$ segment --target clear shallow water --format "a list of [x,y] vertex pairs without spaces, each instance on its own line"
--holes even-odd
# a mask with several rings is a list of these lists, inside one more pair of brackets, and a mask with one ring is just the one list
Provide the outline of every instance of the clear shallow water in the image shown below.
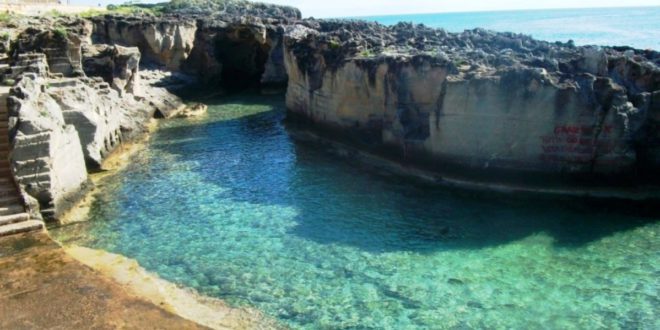
[[422,23],[428,26],[445,29],[452,32],[461,32],[466,29],[471,29],[479,27],[499,31],[507,31],[527,34],[541,40],[566,42],[571,39],[579,45],[592,44],[610,46],[631,46],[636,48],[660,50],[660,6],[656,7],[574,9],[488,12],[425,14],[359,17],[363,19],[377,21],[383,24],[390,25],[401,21],[418,23]]
[[243,96],[211,100],[209,117],[199,121],[181,120],[166,121],[154,135],[146,151],[137,156],[124,172],[106,181],[99,199],[93,206],[90,221],[50,231],[61,241],[115,252],[138,260],[142,266],[162,277],[238,305],[250,305],[260,309],[293,328],[314,329],[571,328],[660,328],[658,317],[660,278],[660,223],[655,216],[641,216],[599,205],[470,194],[420,185],[341,160],[316,147],[292,142],[281,122],[284,115],[281,97]]

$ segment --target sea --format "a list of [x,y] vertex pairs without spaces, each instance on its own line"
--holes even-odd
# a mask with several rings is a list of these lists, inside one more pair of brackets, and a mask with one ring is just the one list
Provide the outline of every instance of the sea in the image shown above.
[[[341,158],[320,146],[297,141],[283,122],[287,112],[281,95],[239,94],[196,99],[209,105],[209,114],[201,118],[163,120],[145,147],[126,167],[101,183],[87,221],[50,229],[51,234],[63,244],[75,244],[125,255],[160,277],[233,305],[255,307],[287,328],[298,329],[660,329],[660,214],[615,203],[469,192],[426,185]],[[366,18],[388,24],[403,20],[456,31],[478,27],[523,33],[545,40],[574,40],[577,44],[630,45],[640,48],[660,48],[660,7],[649,8],[562,10],[386,16]]]
[[344,159],[320,146],[297,141],[283,122],[286,109],[282,97],[244,94],[202,99],[210,107],[207,117],[162,121],[145,148],[123,170],[102,181],[88,220],[49,230],[60,242],[113,252],[137,260],[141,266],[163,278],[233,305],[257,308],[286,327],[300,329],[660,329],[658,293],[660,289],[660,215],[636,207],[587,201],[478,193],[426,185]]
[[411,22],[437,28],[443,28],[451,32],[461,32],[467,29],[482,28],[503,32],[512,32],[530,35],[534,38],[553,42],[573,40],[577,45],[629,46],[641,49],[660,50],[660,6],[655,7],[605,8],[571,9],[533,10],[517,11],[471,12],[421,14],[357,17],[353,18],[377,22],[387,25],[391,25],[400,22]]

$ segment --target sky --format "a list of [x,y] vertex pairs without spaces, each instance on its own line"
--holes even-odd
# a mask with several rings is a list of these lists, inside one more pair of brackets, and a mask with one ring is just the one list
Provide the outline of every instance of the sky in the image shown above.
[[[660,0],[530,0],[264,0],[263,2],[290,5],[301,9],[304,17],[348,17],[399,14],[424,13],[481,11],[529,9],[570,8],[652,6],[660,6]],[[111,3],[118,4],[125,2],[125,0],[70,0],[71,4],[95,5],[100,4],[104,6]],[[142,3],[163,2],[167,0],[146,0]]]

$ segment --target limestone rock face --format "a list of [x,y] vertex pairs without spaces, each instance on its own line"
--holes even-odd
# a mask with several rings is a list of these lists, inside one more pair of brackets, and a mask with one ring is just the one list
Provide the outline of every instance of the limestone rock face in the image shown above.
[[139,48],[145,63],[163,66],[172,71],[179,71],[198,76],[202,82],[223,85],[230,88],[241,87],[256,83],[268,86],[284,86],[287,80],[284,64],[282,39],[283,31],[282,25],[287,22],[283,19],[249,16],[220,15],[206,18],[198,18],[194,16],[130,17],[111,16],[94,19],[94,40],[98,43],[114,44]]
[[[129,140],[147,131],[147,125],[152,117],[170,117],[185,109],[185,105],[180,98],[168,92],[167,88],[173,79],[165,79],[166,75],[153,72],[143,81],[139,74],[140,51],[135,47],[125,47],[114,45],[92,45],[87,37],[91,31],[83,26],[67,25],[67,35],[49,30],[28,29],[20,33],[12,58],[13,65],[1,77],[6,81],[18,81],[9,98],[9,132],[13,146],[12,159],[12,169],[21,190],[38,201],[43,215],[48,219],[57,218],[71,207],[90,187],[86,171],[99,169],[103,161],[122,141]],[[87,77],[82,69],[84,57],[84,68],[91,77]],[[50,68],[52,63],[57,69]]]
[[188,72],[200,75],[203,81],[219,83],[224,81],[230,84],[236,84],[245,85],[249,82],[258,82],[263,74],[270,51],[267,27],[257,22],[244,23],[240,22],[228,22],[205,20],[201,20],[198,37],[195,42],[195,47],[189,61],[185,64],[184,69]]
[[56,101],[43,91],[46,83],[42,77],[28,73],[12,90],[10,94],[10,129],[13,133],[11,160],[15,177],[23,190],[39,201],[43,213],[47,218],[58,216],[76,202],[81,193],[89,185],[84,158],[78,133],[73,125],[67,125],[61,110]]
[[126,112],[132,104],[126,100],[122,99],[117,91],[111,89],[107,83],[88,80],[71,79],[65,80],[51,81],[47,93],[58,104],[66,123],[75,127],[80,139],[87,164],[92,168],[98,168],[107,153],[113,150],[120,142],[122,135],[122,124],[125,120]]
[[197,27],[195,20],[191,19],[161,19],[143,17],[123,18],[115,18],[103,17],[94,19],[94,38],[96,42],[134,47],[138,47],[145,59],[165,67],[170,70],[179,70],[182,64],[189,56],[193,48]]
[[[28,53],[33,52],[46,54],[51,73],[60,73],[66,76],[79,76],[83,75],[81,64],[82,55],[81,50],[81,45],[85,42],[87,37],[83,34],[78,34],[66,29],[62,27],[57,29],[30,27],[23,31],[17,38],[15,50],[18,53]],[[80,20],[80,26],[84,27],[87,25]]]
[[644,168],[648,176],[659,172],[658,151],[658,108],[657,97],[660,92],[660,55],[654,51],[622,50],[537,41],[525,36],[477,30],[456,34],[424,27],[402,24],[392,27],[361,22],[307,21],[286,29],[284,57],[289,80],[286,102],[291,113],[353,142],[404,161],[416,163],[444,173],[460,175],[473,175],[486,172],[568,176],[574,178],[638,176]]
[[84,58],[83,65],[85,73],[89,76],[99,76],[121,94],[125,93],[136,94],[140,85],[139,66],[141,55],[138,47],[125,47],[113,45],[98,44],[83,47],[83,54]]

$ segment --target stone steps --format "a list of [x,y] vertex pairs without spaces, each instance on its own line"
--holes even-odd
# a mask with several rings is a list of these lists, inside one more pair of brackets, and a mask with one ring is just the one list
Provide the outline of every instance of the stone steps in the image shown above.
[[8,197],[13,196],[17,196],[18,194],[17,190],[13,187],[6,186],[2,185],[4,186],[0,187],[0,198]]
[[29,136],[22,136],[16,139],[14,147],[19,148],[19,147],[23,150],[25,150],[22,157],[14,156],[14,161],[21,162],[29,161],[32,159],[34,159],[32,155],[39,155],[43,156],[48,154],[50,145],[48,140],[46,140],[50,138],[50,133],[43,134],[36,134]]
[[7,176],[4,176],[0,177],[0,187],[3,186],[7,185],[12,185],[14,181],[13,182],[13,178]]
[[0,237],[35,231],[38,230],[43,230],[45,224],[41,221],[35,220],[29,220],[21,222],[0,226]]
[[17,204],[21,204],[22,203],[21,198],[16,194],[14,195],[12,195],[0,197],[0,207],[5,207]]
[[21,222],[28,221],[30,217],[28,213],[18,213],[16,214],[4,216],[0,216],[0,226],[16,223]]
[[20,205],[12,205],[1,207],[0,208],[0,216],[12,215],[13,214],[22,213],[26,212],[23,206],[19,204]]
[[49,81],[49,87],[52,88],[76,87],[80,85],[79,80],[75,79],[68,79],[66,80],[61,80]]
[[50,132],[40,132],[42,133],[38,133],[30,135],[23,135],[17,138],[17,142],[22,144],[41,143],[47,143],[50,136]]
[[23,182],[24,179],[36,180],[43,181],[50,181],[50,173],[47,171],[41,171],[43,172],[32,173],[24,175],[21,175],[16,178],[19,182]]
[[[23,204],[23,200],[15,184],[12,174],[11,165],[9,159],[9,154],[12,147],[9,142],[8,129],[8,117],[7,100],[9,88],[1,85],[0,90],[0,237],[44,229],[43,221],[31,220]],[[48,139],[48,135],[44,137],[38,136],[34,138],[37,141]],[[36,165],[39,160],[32,160]]]
[[[32,158],[27,160],[21,161],[14,160],[15,164],[20,167],[28,167],[41,166],[45,166],[48,164],[49,158],[47,157],[38,157],[36,158]],[[0,167],[4,164],[0,162]]]

